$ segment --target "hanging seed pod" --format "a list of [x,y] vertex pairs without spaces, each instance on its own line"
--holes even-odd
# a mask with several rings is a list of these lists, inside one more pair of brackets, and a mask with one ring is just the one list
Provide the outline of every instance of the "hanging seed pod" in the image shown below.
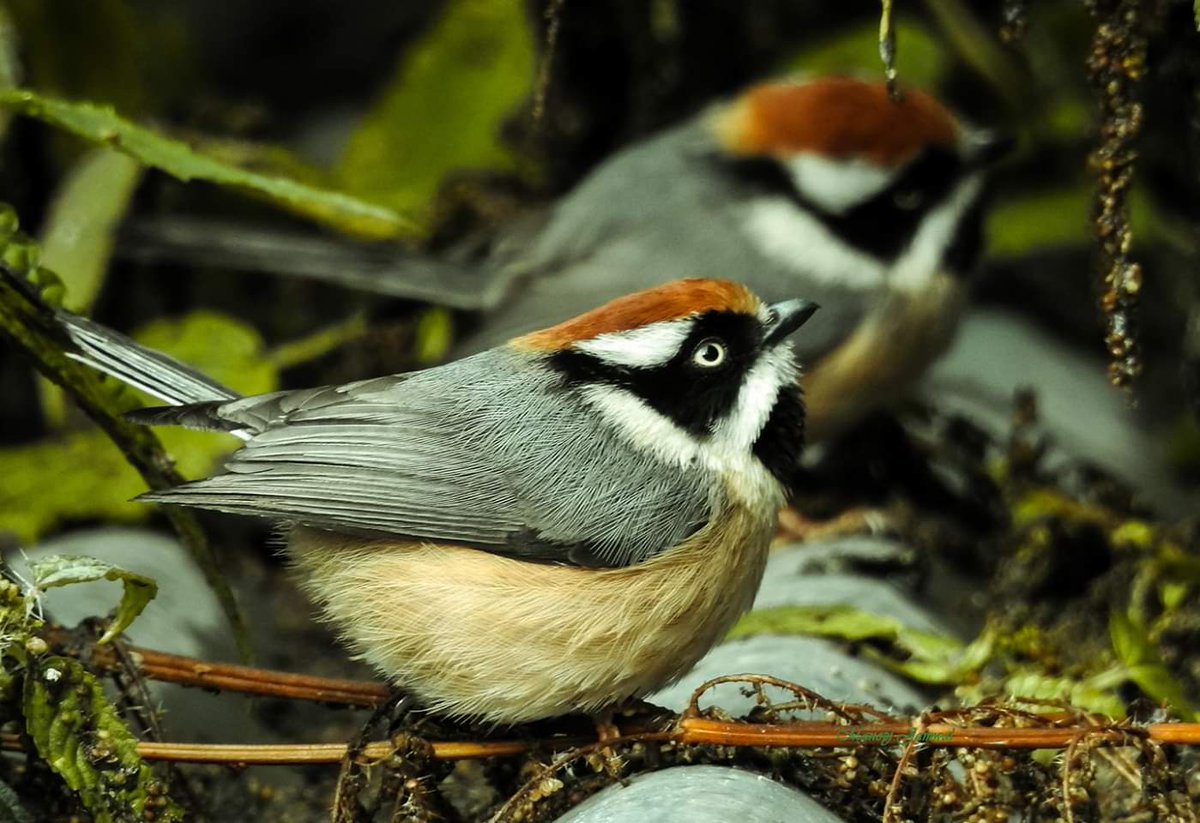
[[1105,343],[1110,356],[1109,377],[1114,386],[1128,389],[1142,369],[1136,326],[1136,311],[1143,278],[1141,266],[1132,257],[1133,237],[1130,224],[1128,196],[1134,177],[1137,155],[1134,145],[1143,124],[1143,108],[1138,87],[1145,73],[1147,10],[1139,0],[1092,0],[1087,5],[1097,23],[1087,61],[1089,78],[1098,93],[1100,113],[1099,141],[1088,163],[1098,183],[1093,209],[1094,231],[1099,248],[1100,306],[1105,318]]

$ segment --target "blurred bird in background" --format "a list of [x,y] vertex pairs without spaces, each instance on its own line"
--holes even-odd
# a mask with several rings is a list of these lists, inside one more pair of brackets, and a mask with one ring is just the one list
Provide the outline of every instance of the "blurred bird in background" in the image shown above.
[[808,371],[805,381],[811,437],[820,440],[841,430],[912,383],[951,341],[965,302],[965,281],[980,253],[984,173],[1008,146],[1006,141],[965,126],[931,96],[912,90],[893,100],[883,85],[849,78],[820,78],[804,82],[783,81],[759,85],[677,127],[620,153],[603,164],[553,208],[543,228],[502,266],[519,279],[505,300],[455,352],[462,355],[576,313],[583,308],[631,290],[682,277],[732,271],[770,301],[797,292],[812,296],[823,308],[797,352]]
[[948,347],[966,302],[966,281],[981,251],[985,173],[1007,150],[1009,141],[965,125],[932,96],[910,89],[893,99],[883,85],[844,76],[761,83],[609,158],[550,208],[503,229],[482,260],[465,261],[462,247],[439,257],[407,255],[317,239],[240,232],[234,248],[213,248],[210,232],[175,221],[139,229],[139,256],[194,258],[199,251],[211,262],[272,271],[304,257],[299,272],[397,296],[481,311],[481,322],[451,353],[453,358],[480,351],[519,334],[555,323],[628,292],[685,277],[736,276],[770,301],[803,292],[825,307],[796,353],[809,366],[803,383],[808,397],[810,438],[820,440],[841,432],[871,410],[901,394]]

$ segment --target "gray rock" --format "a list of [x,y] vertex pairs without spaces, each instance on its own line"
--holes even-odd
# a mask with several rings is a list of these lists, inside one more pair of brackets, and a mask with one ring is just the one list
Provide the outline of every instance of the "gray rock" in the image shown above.
[[812,606],[847,605],[869,613],[892,618],[911,628],[929,632],[949,633],[942,622],[888,581],[862,574],[846,573],[821,573],[818,568],[829,568],[837,557],[848,564],[853,557],[900,558],[907,551],[902,545],[880,538],[851,538],[810,545],[802,544],[778,550],[772,554],[753,608],[761,609],[785,606]]
[[613,785],[591,797],[559,818],[557,823],[839,823],[842,819],[818,804],[802,792],[761,775],[730,768],[699,765],[672,768],[657,772],[635,776],[624,785]]
[[931,371],[923,386],[923,394],[939,409],[960,413],[994,435],[1003,437],[1010,430],[1013,394],[1020,387],[1032,387],[1037,393],[1040,425],[1057,447],[1048,457],[1048,465],[1064,458],[1082,459],[1097,464],[1139,490],[1166,512],[1188,510],[1189,498],[1170,482],[1162,449],[1136,419],[1123,396],[1109,385],[1099,347],[1093,355],[1065,345],[1031,322],[1004,311],[977,308],[965,320],[953,347]]
[[[236,649],[219,604],[185,549],[170,537],[141,528],[107,527],[73,532],[50,539],[7,560],[15,570],[29,580],[28,561],[55,555],[81,555],[93,557],[152,578],[158,583],[158,593],[124,635],[131,642],[150,649],[205,659],[236,659]],[[148,687],[161,708],[169,739],[202,742],[268,742],[272,739],[247,713],[247,704],[232,702],[227,696],[169,684],[149,682]],[[108,614],[121,599],[121,583],[98,581],[50,589],[43,597],[43,607],[48,617],[69,628],[83,618]]]
[[[819,574],[851,572],[864,566],[881,567],[889,566],[902,567],[910,565],[913,560],[913,550],[901,543],[888,537],[867,534],[852,535],[814,542],[795,544],[776,550],[772,555],[768,569],[786,570],[790,574]],[[781,560],[785,557],[790,558],[785,565]],[[794,551],[803,548],[802,552]]]
[[[93,557],[154,579],[158,585],[158,594],[125,634],[130,641],[159,651],[197,657],[235,656],[236,652],[221,609],[200,571],[196,568],[186,550],[170,537],[149,530],[124,527],[106,527],[72,532],[55,537],[8,559],[13,569],[29,580],[28,561],[58,555],[81,555]],[[70,628],[86,617],[106,615],[117,605],[121,596],[121,583],[112,581],[98,581],[51,589],[44,595],[43,604],[48,616]]]

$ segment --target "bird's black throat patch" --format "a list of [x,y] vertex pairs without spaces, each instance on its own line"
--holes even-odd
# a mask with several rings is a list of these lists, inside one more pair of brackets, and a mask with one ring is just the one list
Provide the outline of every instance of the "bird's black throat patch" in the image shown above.
[[[945,200],[970,170],[958,155],[949,149],[930,146],[903,168],[892,182],[875,195],[839,213],[826,211],[801,192],[782,163],[770,157],[742,158],[730,161],[727,157],[714,156],[713,161],[743,187],[755,192],[784,196],[816,218],[832,233],[848,244],[885,264],[891,264],[905,251],[926,215]],[[943,261],[954,273],[966,274],[979,250],[979,211],[970,209],[961,218]]]
[[753,454],[790,494],[798,471],[805,438],[805,409],[799,383],[782,387],[768,419],[753,446]]

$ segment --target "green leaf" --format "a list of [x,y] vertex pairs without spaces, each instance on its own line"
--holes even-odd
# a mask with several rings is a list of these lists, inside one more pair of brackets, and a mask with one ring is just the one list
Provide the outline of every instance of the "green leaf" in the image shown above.
[[[821,37],[821,41],[787,61],[783,70],[815,75],[832,74],[876,75],[880,70],[879,51],[879,25],[876,20]],[[894,20],[897,45],[897,67],[902,86],[931,90],[937,88],[947,73],[949,62],[946,47],[922,25],[910,18],[898,17]]]
[[27,731],[39,755],[77,795],[97,823],[114,823],[150,819],[164,823],[183,820],[183,812],[167,795],[165,786],[141,759],[137,751],[137,740],[124,724],[105,696],[102,686],[75,659],[48,656],[33,662],[24,678],[23,711]]
[[[64,305],[72,311],[87,313],[105,278],[113,248],[116,228],[125,215],[142,173],[142,168],[136,161],[122,154],[106,150],[95,150],[84,155],[69,172],[52,201],[41,237],[41,265],[57,273],[66,291]],[[66,416],[65,398],[61,390],[42,377],[38,385],[44,417],[52,427],[60,427]]]
[[279,207],[356,236],[374,239],[394,238],[411,230],[411,224],[391,209],[364,201],[340,192],[319,188],[283,177],[248,171],[222,162],[195,150],[182,141],[171,139],[120,117],[111,107],[88,103],[73,103],[24,90],[0,93],[0,104],[68,131],[90,142],[112,148],[183,181],[202,180],[261,197]]
[[278,371],[264,356],[265,347],[262,337],[251,325],[215,311],[197,310],[177,319],[165,319],[151,322],[133,335],[139,343],[167,354],[198,369],[219,382],[242,394],[251,395],[275,391],[278,386]]
[[[0,92],[10,91],[20,85],[20,67],[18,58],[19,40],[18,33],[8,9],[0,4]],[[0,141],[6,135],[10,117],[7,112],[0,112]]]
[[449,0],[441,20],[407,51],[376,105],[356,129],[337,168],[336,177],[347,190],[411,215],[426,226],[434,196],[447,173],[458,170],[511,169],[516,159],[499,141],[502,122],[530,92],[534,71],[533,43],[523,4],[507,0]]
[[123,588],[122,597],[114,616],[103,636],[98,640],[99,644],[107,643],[124,631],[140,614],[157,593],[157,584],[153,579],[118,567],[104,561],[87,556],[58,555],[30,562],[34,586],[40,591],[73,584],[105,580],[120,582]]
[[1110,618],[1109,629],[1113,650],[1119,662],[1124,666],[1128,677],[1147,697],[1171,707],[1184,721],[1193,722],[1197,715],[1182,686],[1167,668],[1153,642],[1144,628],[1123,612],[1115,611]]
[[1035,700],[1064,701],[1090,712],[1097,712],[1113,718],[1122,718],[1125,714],[1124,704],[1114,693],[1109,682],[1111,678],[1106,674],[1080,681],[1067,677],[1048,676],[1040,672],[1019,672],[1008,677],[1004,682],[1003,689],[1010,696]]
[[424,365],[433,365],[442,361],[446,356],[454,340],[453,318],[452,313],[443,307],[434,306],[428,309],[421,315],[416,328],[414,346],[414,355],[417,362]]
[[726,639],[735,639],[765,634],[817,636],[851,642],[873,641],[887,644],[902,653],[905,659],[899,660],[879,655],[880,662],[912,679],[931,684],[953,684],[982,666],[991,655],[992,641],[987,632],[966,648],[960,641],[947,636],[913,629],[895,619],[866,612],[847,605],[787,606],[752,611],[745,616],[733,628]]
[[127,212],[134,191],[141,178],[142,167],[128,156],[108,150],[95,150],[84,155],[70,171],[52,201],[40,239],[42,265],[56,272],[68,292],[63,305],[71,311],[87,313],[103,282],[113,248],[115,231]]

